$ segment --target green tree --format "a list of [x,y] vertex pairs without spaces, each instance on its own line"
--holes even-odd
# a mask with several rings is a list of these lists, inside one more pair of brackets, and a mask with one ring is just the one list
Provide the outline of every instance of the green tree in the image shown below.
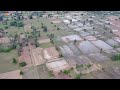
[[75,45],[77,42],[76,38],[73,43]]
[[46,26],[44,26],[43,29],[44,32],[47,32],[48,30]]
[[69,74],[70,72],[70,70],[64,70],[63,73],[65,74]]
[[18,64],[20,65],[18,66],[23,67],[27,65],[26,62],[22,62]]
[[25,73],[22,71],[20,71],[20,75],[23,75]]
[[16,59],[16,58],[11,59],[13,60],[12,63],[17,64],[18,63]]
[[81,79],[82,74],[81,76],[81,74],[77,74],[75,77],[75,79]]

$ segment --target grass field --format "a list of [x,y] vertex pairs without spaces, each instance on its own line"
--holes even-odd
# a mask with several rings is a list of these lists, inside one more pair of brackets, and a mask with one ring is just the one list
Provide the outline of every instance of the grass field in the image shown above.
[[40,44],[41,49],[42,48],[46,48],[51,47],[54,45],[52,43],[48,42],[49,43],[44,43]]
[[0,73],[4,73],[9,71],[16,70],[19,68],[18,65],[14,65],[12,62],[13,57],[14,58],[18,59],[17,52],[14,50],[10,51],[12,52],[6,53],[0,53]]

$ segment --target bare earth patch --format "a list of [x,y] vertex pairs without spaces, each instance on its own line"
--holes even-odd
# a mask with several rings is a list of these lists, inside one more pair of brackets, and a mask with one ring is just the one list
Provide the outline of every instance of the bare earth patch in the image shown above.
[[22,79],[22,76],[18,73],[20,73],[20,70],[17,70],[13,71],[5,73],[0,74],[0,79]]

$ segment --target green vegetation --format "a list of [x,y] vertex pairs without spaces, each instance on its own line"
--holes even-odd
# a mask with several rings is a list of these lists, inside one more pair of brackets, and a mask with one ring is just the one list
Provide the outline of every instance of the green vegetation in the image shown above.
[[27,65],[26,62],[22,62],[18,64],[20,65],[18,66],[23,67]]
[[25,24],[21,21],[12,21],[11,23],[10,21],[10,26],[23,27],[24,25]]
[[81,79],[82,74],[81,76],[81,74],[77,74],[75,77],[75,79]]
[[54,76],[53,71],[49,71],[49,76],[52,77]]
[[63,73],[66,74],[70,74],[70,70],[64,70]]
[[87,64],[87,66],[89,69],[92,65],[91,64]]
[[48,42],[49,43],[44,43],[40,44],[41,49],[42,48],[46,48],[51,47],[54,45],[52,43]]
[[117,48],[115,44],[113,47],[113,48]]
[[0,53],[0,73],[3,73],[15,70],[18,70],[19,68],[17,64],[13,65],[13,58],[18,59],[17,51],[15,50],[11,50],[9,53],[3,52]]
[[20,71],[20,75],[23,75],[25,73],[22,71]]
[[83,68],[83,64],[80,65],[76,64],[76,68],[78,69],[79,68]]
[[14,49],[11,47],[7,47],[1,46],[0,48],[0,52],[9,52]]
[[120,60],[120,54],[115,54],[117,55],[114,55],[111,57],[112,61],[116,61]]

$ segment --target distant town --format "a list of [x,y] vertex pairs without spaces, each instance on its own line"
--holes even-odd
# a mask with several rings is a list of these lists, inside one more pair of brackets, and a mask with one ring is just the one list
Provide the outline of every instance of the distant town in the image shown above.
[[0,11],[0,79],[120,79],[120,11]]

